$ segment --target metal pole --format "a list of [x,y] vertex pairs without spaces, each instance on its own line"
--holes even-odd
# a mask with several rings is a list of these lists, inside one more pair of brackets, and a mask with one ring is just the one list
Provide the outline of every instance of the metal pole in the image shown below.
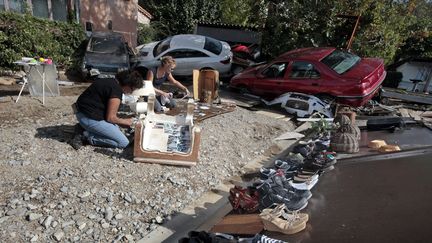
[[358,27],[361,16],[362,15],[358,15],[357,18],[356,23],[350,38],[349,42],[347,46],[347,50],[349,51],[351,50],[351,46],[354,38],[357,27]]

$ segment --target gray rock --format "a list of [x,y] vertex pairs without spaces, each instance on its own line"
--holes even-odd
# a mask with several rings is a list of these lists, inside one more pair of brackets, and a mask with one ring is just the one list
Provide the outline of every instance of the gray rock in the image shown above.
[[125,236],[124,234],[124,239],[125,237],[127,241],[130,242],[134,242],[134,237],[132,235],[128,234],[126,234]]
[[69,188],[66,186],[62,186],[60,189],[61,192],[66,193],[68,192]]
[[93,233],[94,229],[92,228],[88,229],[85,233],[87,235],[89,235]]
[[163,223],[163,218],[161,216],[157,216],[155,219],[156,223],[161,224]]
[[65,222],[62,224],[62,228],[66,228],[70,226],[75,224],[75,221],[74,220],[70,220],[70,221]]
[[38,235],[34,235],[30,240],[31,242],[35,242],[38,241],[39,236]]
[[113,212],[111,208],[109,207],[108,206],[105,210],[105,218],[107,221],[111,221],[113,217]]
[[27,216],[27,220],[29,221],[33,221],[38,219],[42,217],[44,215],[42,214],[35,213],[31,213]]
[[5,217],[1,217],[0,220],[0,224],[1,224],[6,221],[11,217],[9,216],[3,216]]
[[50,226],[54,218],[52,218],[54,217],[50,215],[46,217],[42,224],[46,229]]
[[105,223],[107,222],[103,223],[102,222],[101,227],[105,229],[109,227],[109,223]]
[[63,238],[65,234],[64,233],[63,231],[58,231],[56,232],[55,232],[53,236],[55,240],[60,242]]
[[78,194],[78,196],[80,199],[84,199],[90,196],[92,194],[88,191],[86,191],[80,194]]
[[27,207],[29,210],[33,210],[39,208],[37,206],[30,204],[28,204]]
[[133,200],[132,199],[130,195],[128,194],[127,193],[124,197],[124,200],[128,202],[128,203],[132,203]]
[[119,213],[120,214],[115,215],[115,219],[118,220],[123,219],[123,215]]
[[86,226],[87,223],[84,221],[78,221],[77,224],[77,226],[79,230],[83,230]]
[[58,224],[58,221],[53,221],[51,225],[54,229]]

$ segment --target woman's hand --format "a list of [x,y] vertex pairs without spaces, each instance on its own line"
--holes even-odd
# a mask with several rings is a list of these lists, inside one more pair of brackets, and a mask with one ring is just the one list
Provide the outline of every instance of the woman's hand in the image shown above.
[[166,92],[163,92],[162,90],[161,95],[162,96],[166,98],[170,98],[170,94]]

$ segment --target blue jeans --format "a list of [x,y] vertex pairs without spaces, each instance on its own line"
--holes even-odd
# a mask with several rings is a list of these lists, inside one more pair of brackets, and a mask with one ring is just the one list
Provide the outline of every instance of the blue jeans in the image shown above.
[[120,128],[116,125],[103,120],[98,121],[87,117],[82,113],[78,112],[76,116],[80,124],[88,133],[86,137],[88,141],[91,145],[106,147],[123,148],[127,147],[129,141],[127,137],[121,132]]
[[[161,97],[162,96],[158,95],[155,100],[154,107],[154,111],[159,112],[163,111],[161,101]],[[166,104],[165,103],[165,107],[169,108],[173,108],[176,107],[176,102],[173,98],[169,98],[170,102]]]

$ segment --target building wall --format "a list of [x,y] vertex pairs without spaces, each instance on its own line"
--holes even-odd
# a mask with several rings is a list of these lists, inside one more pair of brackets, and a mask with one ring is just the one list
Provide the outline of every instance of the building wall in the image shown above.
[[150,19],[143,14],[139,12],[138,13],[138,23],[148,25],[150,25]]
[[[429,78],[428,74],[432,71],[432,63],[416,62],[407,62],[397,68],[396,67],[396,71],[401,72],[403,76],[402,81],[399,85],[399,89],[400,88],[408,90],[412,90],[413,86],[413,83],[409,80],[412,79],[419,79],[424,80],[424,82],[419,83],[417,87],[418,90],[423,90],[425,83],[426,83],[425,80]],[[432,90],[432,84],[431,83],[427,89]]]
[[138,0],[80,0],[80,22],[85,29],[87,21],[93,24],[93,31],[109,31],[109,21],[112,21],[112,30],[119,33],[122,33],[125,39],[133,49],[137,44],[137,16],[138,14],[137,5]]

